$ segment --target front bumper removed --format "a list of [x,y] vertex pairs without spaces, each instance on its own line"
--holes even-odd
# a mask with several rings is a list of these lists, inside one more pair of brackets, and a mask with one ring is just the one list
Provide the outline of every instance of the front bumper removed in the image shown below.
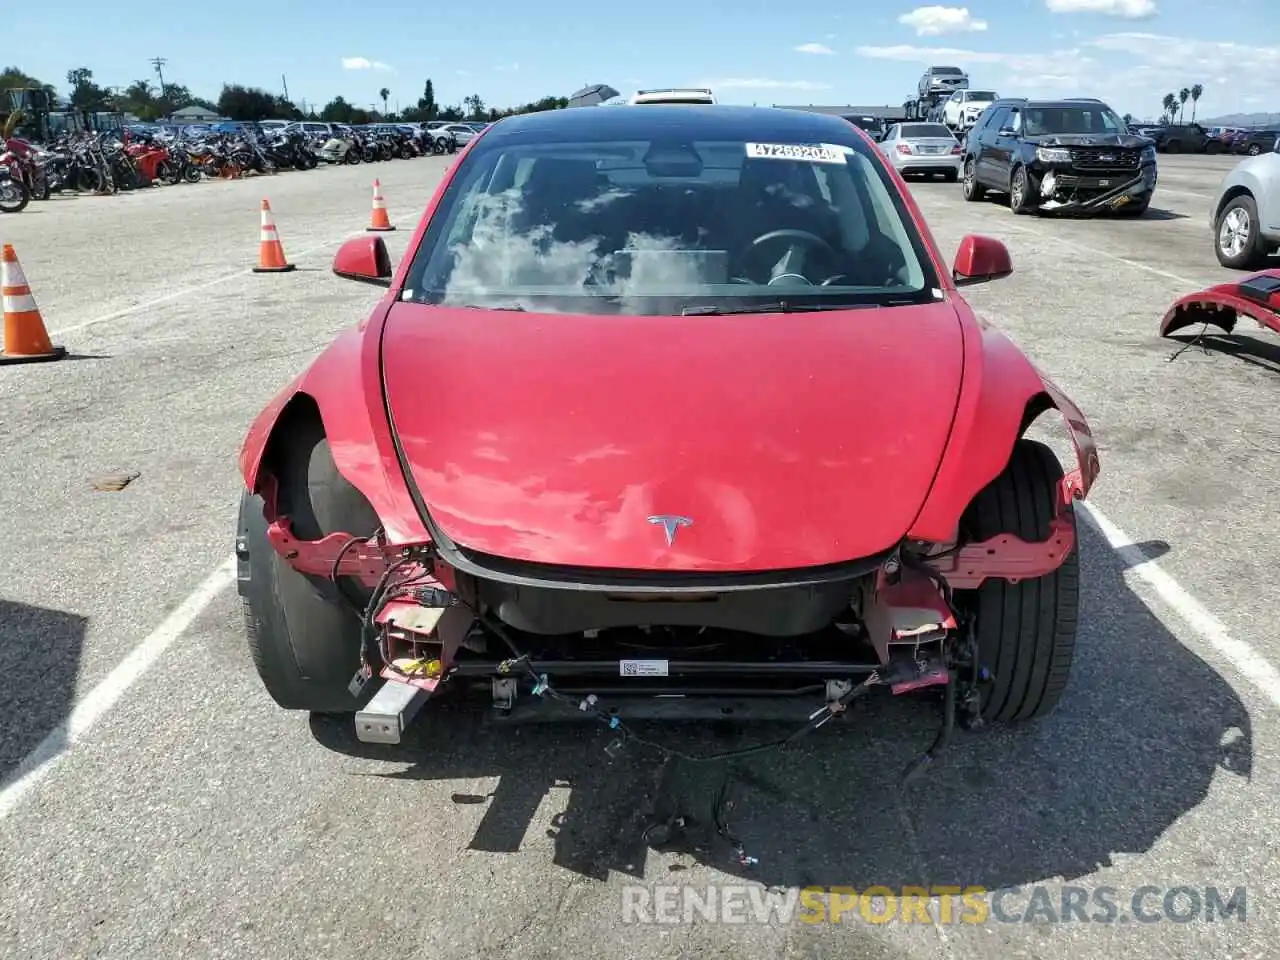
[[1159,329],[1160,336],[1167,337],[1187,327],[1199,324],[1215,326],[1229,334],[1233,332],[1240,316],[1249,317],[1261,327],[1280,333],[1280,269],[1269,269],[1252,274],[1242,280],[1215,285],[1200,291],[1183,296],[1173,304],[1163,317]]

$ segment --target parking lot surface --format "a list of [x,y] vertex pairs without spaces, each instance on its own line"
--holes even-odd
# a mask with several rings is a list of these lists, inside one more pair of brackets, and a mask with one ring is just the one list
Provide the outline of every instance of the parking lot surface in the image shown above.
[[[965,291],[973,306],[1011,335],[1085,410],[1099,439],[1103,470],[1082,528],[1082,621],[1072,686],[1057,713],[1032,728],[962,736],[905,795],[894,784],[899,769],[934,733],[928,704],[875,701],[786,754],[745,761],[731,773],[731,829],[757,863],[741,867],[705,823],[727,771],[629,751],[611,760],[606,730],[538,727],[492,729],[467,710],[422,715],[405,745],[379,749],[357,743],[346,725],[279,711],[264,693],[248,658],[229,569],[239,488],[235,457],[252,416],[341,328],[361,319],[381,291],[331,276],[334,247],[368,223],[372,175],[379,175],[396,232],[385,236],[397,260],[448,159],[423,159],[102,198],[57,198],[0,221],[1,239],[15,245],[51,333],[75,355],[60,363],[0,368],[1,515],[6,546],[0,555],[0,814],[0,955],[9,958],[151,957],[354,958],[371,957],[778,958],[1213,958],[1275,956],[1280,774],[1276,765],[1280,648],[1268,613],[1280,600],[1275,515],[1280,438],[1268,415],[1280,393],[1280,343],[1244,323],[1235,337],[1206,337],[1188,349],[1155,336],[1163,312],[1179,295],[1234,275],[1216,266],[1208,226],[1208,200],[1232,158],[1163,156],[1154,208],[1141,220],[1067,220],[1014,216],[998,199],[965,204],[955,183],[912,185],[946,257],[968,232],[1001,237],[1014,257],[1013,277]],[[840,924],[624,923],[626,886],[730,884],[1017,888],[1002,913],[1017,920],[1040,885],[1059,914],[1064,888],[1115,888],[1116,921],[869,923],[852,913]],[[1247,889],[1247,919],[1141,922],[1128,908],[1142,886],[1158,887],[1150,911],[1170,887]],[[269,196],[293,274],[255,275],[259,201]],[[698,753],[771,738],[774,729],[681,729],[657,734]],[[666,851],[647,849],[639,834],[652,815],[688,816],[691,840]],[[94,480],[137,472],[124,491],[100,492]]]

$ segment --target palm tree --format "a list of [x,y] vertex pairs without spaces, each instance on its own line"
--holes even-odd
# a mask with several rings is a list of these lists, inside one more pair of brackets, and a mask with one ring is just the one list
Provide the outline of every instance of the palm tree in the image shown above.
[[387,114],[387,102],[391,91],[388,88],[382,87],[379,92],[379,96],[384,104],[384,118]]
[[1173,93],[1167,93],[1162,100],[1163,111],[1162,118],[1171,121],[1176,109],[1177,100]]
[[1192,86],[1190,90],[1190,96],[1193,106],[1192,122],[1195,123],[1196,109],[1196,105],[1203,92],[1203,86],[1198,83]]
[[1185,87],[1180,90],[1178,95],[1179,109],[1179,123],[1183,122],[1182,121],[1185,110],[1185,105],[1190,96],[1190,89]]

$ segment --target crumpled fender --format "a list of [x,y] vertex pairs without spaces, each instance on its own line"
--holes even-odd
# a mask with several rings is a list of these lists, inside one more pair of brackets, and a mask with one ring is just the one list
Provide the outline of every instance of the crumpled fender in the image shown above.
[[383,523],[389,544],[427,542],[431,537],[421,521],[403,479],[386,418],[381,386],[379,352],[382,329],[390,303],[383,301],[367,322],[343,331],[300,375],[271,400],[252,423],[240,453],[240,470],[249,491],[262,493],[263,456],[275,431],[288,429],[288,411],[292,403],[305,395],[317,405],[337,471],[367,499]]
[[[1085,497],[1101,469],[1093,433],[1079,408],[1004,335],[981,320],[965,324],[965,372],[952,430],[931,490],[907,537],[937,543],[951,542],[956,536],[959,521],[974,497],[1004,470],[1015,443],[1032,419],[1050,408],[1056,408],[1062,416],[1077,456],[1077,468],[1067,470],[1062,492],[1064,501]],[[962,312],[968,307],[956,304]]]
[[1205,324],[1216,326],[1228,333],[1232,332],[1240,315],[1248,316],[1262,326],[1280,333],[1280,269],[1269,269],[1251,275],[1242,280],[1219,284],[1182,297],[1173,304],[1161,321],[1159,333],[1162,338],[1190,326]]

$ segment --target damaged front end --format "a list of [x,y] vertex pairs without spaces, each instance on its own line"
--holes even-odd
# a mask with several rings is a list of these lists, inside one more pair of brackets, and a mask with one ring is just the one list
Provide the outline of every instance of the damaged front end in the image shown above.
[[[478,689],[492,700],[496,719],[590,719],[616,730],[620,749],[632,720],[794,720],[804,733],[843,715],[853,700],[879,688],[894,696],[936,688],[943,696],[942,728],[933,751],[947,741],[955,724],[980,724],[980,688],[987,679],[978,658],[971,614],[955,592],[976,590],[989,577],[1017,582],[1056,571],[1076,545],[1069,505],[1085,491],[1079,470],[1062,478],[1058,511],[1046,539],[1035,543],[1004,535],[981,542],[940,544],[907,541],[876,557],[826,568],[737,575],[568,570],[485,558],[443,541],[392,545],[380,535],[364,538],[338,533],[310,541],[297,538],[288,517],[278,514],[275,479],[265,475],[259,484],[269,543],[292,567],[325,587],[352,580],[363,588],[361,667],[350,683],[354,695],[376,678],[384,681],[356,716],[356,735],[365,742],[396,743],[425,702],[452,689]],[[933,755],[918,757],[917,769]]]
[[1148,206],[1156,186],[1157,174],[1154,148],[1058,146],[1040,146],[1035,149],[1034,160],[1027,165],[1029,185],[1034,201],[1029,201],[1039,211],[1064,215],[1090,216],[1116,212],[1128,208],[1139,209]]

